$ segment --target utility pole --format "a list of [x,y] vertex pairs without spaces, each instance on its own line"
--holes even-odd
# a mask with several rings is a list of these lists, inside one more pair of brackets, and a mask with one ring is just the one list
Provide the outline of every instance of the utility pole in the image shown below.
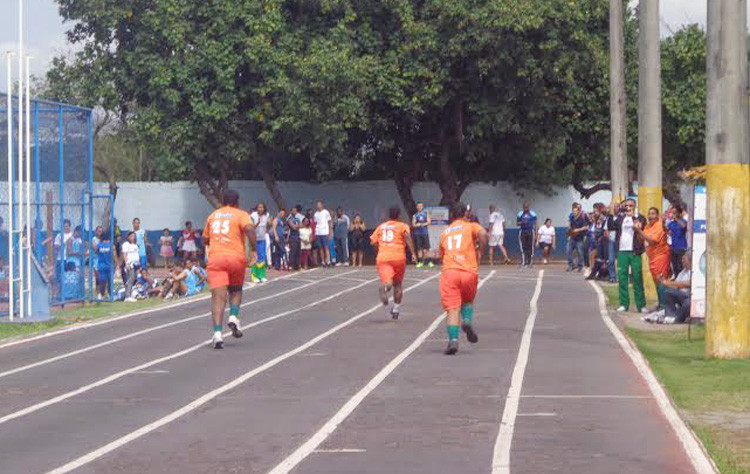
[[[728,358],[750,358],[750,232],[746,224],[750,221],[750,150],[748,132],[748,70],[746,37],[747,33],[747,0],[708,0],[707,105],[706,153],[707,171],[707,218],[706,291],[707,328],[706,349],[709,357]],[[694,272],[703,270],[694,267]]]
[[611,124],[610,143],[610,176],[613,200],[620,201],[628,195],[628,175],[626,129],[625,61],[624,56],[624,16],[622,0],[609,0],[609,22],[610,80],[610,120]]
[[[639,26],[638,45],[639,67],[638,110],[638,207],[640,214],[647,215],[649,208],[654,207],[662,211],[662,136],[661,113],[661,77],[659,19],[659,0],[640,0],[638,8]],[[644,286],[648,297],[656,297],[656,289],[646,261],[643,267]]]

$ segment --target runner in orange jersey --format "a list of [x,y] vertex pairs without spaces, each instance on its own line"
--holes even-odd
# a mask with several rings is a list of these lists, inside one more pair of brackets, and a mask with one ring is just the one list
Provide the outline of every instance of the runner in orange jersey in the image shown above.
[[393,319],[398,319],[403,295],[403,288],[402,284],[405,273],[406,261],[406,248],[408,247],[411,254],[412,263],[416,261],[416,254],[414,249],[409,226],[398,220],[400,215],[400,207],[394,206],[389,209],[389,220],[379,225],[371,236],[371,243],[377,250],[377,268],[382,283],[379,292],[380,298],[384,306],[388,307],[390,290],[393,289],[393,304],[388,311]]
[[488,243],[487,231],[479,224],[470,222],[466,217],[468,208],[462,204],[455,204],[451,212],[453,222],[441,233],[439,250],[443,265],[440,280],[440,290],[441,302],[447,313],[447,329],[449,340],[445,354],[453,355],[458,351],[459,327],[466,333],[468,341],[475,344],[479,340],[473,326],[473,304],[477,290],[478,276],[477,246],[479,250],[478,255],[483,255]]
[[[211,292],[213,329],[214,333],[212,341],[215,349],[223,348],[222,330],[223,326],[223,318],[228,296],[230,309],[230,314],[227,324],[235,338],[242,337],[239,316],[246,265],[255,263],[256,232],[250,215],[238,208],[239,196],[236,191],[227,189],[223,197],[223,206],[210,214],[204,227],[203,236],[207,261],[207,276]],[[246,258],[245,237],[249,240],[251,249],[249,263]]]

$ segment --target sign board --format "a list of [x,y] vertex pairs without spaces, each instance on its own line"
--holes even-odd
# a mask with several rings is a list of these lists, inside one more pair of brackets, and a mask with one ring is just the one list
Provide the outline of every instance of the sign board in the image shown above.
[[707,245],[706,220],[707,209],[706,192],[706,187],[703,185],[695,185],[694,196],[692,222],[692,269],[691,292],[691,310],[690,314],[692,318],[705,318],[706,314],[706,249]]
[[428,229],[431,251],[433,258],[437,258],[440,238],[440,235],[443,231],[450,223],[450,208],[443,206],[432,206],[425,209],[429,214],[431,219],[431,224]]

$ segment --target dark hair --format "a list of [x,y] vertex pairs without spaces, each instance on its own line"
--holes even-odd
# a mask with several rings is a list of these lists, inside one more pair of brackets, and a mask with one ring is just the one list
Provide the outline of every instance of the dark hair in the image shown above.
[[552,219],[550,218],[546,218],[544,222],[546,224],[547,222],[551,222]]
[[131,231],[127,233],[126,239],[130,239],[128,238],[132,235],[134,236],[136,235],[135,232]]
[[169,232],[169,229],[168,228],[164,228],[162,232],[166,231]]
[[192,222],[190,221],[186,221],[185,224],[186,228],[188,226],[192,226]]
[[82,231],[82,227],[81,225],[77,225],[74,229],[74,232],[77,232],[81,233]]
[[652,210],[654,210],[656,213],[658,217],[660,215],[660,211],[655,207],[650,207],[649,209],[649,213]]
[[454,219],[459,219],[464,217],[467,210],[467,206],[463,203],[457,202],[452,206],[451,211],[451,217]]
[[109,240],[110,240],[111,237],[109,231],[106,231],[102,233],[101,239],[102,241]]
[[63,225],[68,224],[66,225],[71,225],[71,221],[68,219],[64,219],[63,224]]
[[293,210],[294,208],[297,212],[301,212],[302,208],[301,204],[297,204],[293,206]]
[[396,206],[391,206],[388,211],[389,218],[392,220],[395,220],[399,218],[401,212],[400,207]]
[[228,189],[224,192],[222,201],[223,205],[228,206],[237,206],[239,203],[239,196],[238,192],[232,189]]
[[135,223],[135,221],[138,221],[140,224],[140,219],[137,217],[135,217],[132,222]]
[[684,211],[683,207],[679,204],[674,207],[674,211],[678,214],[682,214]]

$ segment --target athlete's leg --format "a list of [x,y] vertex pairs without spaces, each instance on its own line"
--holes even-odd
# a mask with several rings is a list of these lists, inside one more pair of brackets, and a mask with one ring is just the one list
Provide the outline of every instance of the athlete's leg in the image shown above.
[[239,315],[242,295],[242,285],[237,286],[233,285],[228,288],[229,296],[229,303],[230,315],[228,321],[228,326],[231,330],[234,337],[239,338],[243,335],[240,329]]
[[223,322],[223,316],[227,300],[228,288],[225,286],[212,289],[211,292],[211,305],[213,328],[214,333],[213,340],[214,349],[219,349],[223,348],[223,340],[222,336]]
[[458,342],[460,331],[460,308],[451,308],[446,311],[447,315],[447,330],[449,342],[445,352],[446,355],[454,355],[458,350]]

